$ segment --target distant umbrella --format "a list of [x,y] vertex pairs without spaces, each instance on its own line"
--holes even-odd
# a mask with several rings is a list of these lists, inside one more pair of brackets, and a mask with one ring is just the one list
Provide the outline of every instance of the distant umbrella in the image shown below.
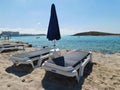
[[56,5],[52,4],[51,9],[51,14],[48,28],[47,36],[48,40],[53,41],[54,41],[54,49],[56,45],[55,42],[55,41],[60,39],[61,37],[59,27],[57,16],[55,6]]

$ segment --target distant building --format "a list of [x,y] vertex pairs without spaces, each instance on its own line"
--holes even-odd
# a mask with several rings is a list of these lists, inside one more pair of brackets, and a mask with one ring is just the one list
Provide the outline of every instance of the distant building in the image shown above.
[[19,36],[19,32],[6,31],[2,31],[1,35],[4,36]]

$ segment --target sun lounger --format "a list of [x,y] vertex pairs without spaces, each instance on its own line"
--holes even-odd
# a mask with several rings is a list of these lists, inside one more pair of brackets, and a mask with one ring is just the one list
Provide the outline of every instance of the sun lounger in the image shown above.
[[22,49],[24,49],[24,45],[22,44],[0,44],[0,52],[11,50],[15,50],[20,48],[18,47],[22,47]]
[[[33,68],[35,68],[41,65],[42,62],[46,59],[48,59],[51,48],[47,47],[45,48],[44,48],[40,50],[33,51],[19,54],[13,55],[10,59],[15,65],[24,64],[31,64]],[[35,61],[37,61],[37,65],[34,64]]]
[[49,71],[60,74],[66,76],[70,77],[74,77],[74,75],[79,83],[80,76],[81,78],[83,75],[84,69],[87,64],[92,61],[92,56],[91,58],[92,54],[90,52],[86,52],[77,50],[78,51],[74,51],[70,53],[60,57],[52,59],[48,58],[50,59],[46,61],[42,64],[42,68],[48,71]]

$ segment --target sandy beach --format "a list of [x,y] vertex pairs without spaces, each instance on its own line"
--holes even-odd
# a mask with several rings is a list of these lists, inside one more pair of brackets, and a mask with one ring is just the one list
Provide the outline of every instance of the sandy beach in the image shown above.
[[[0,53],[0,90],[120,90],[120,53],[110,54],[104,54],[96,52],[92,52],[93,54],[93,63],[88,65],[86,69],[85,70],[84,76],[81,79],[79,84],[77,84],[75,78],[69,78],[64,76],[49,72],[47,72],[43,69],[39,68],[37,68],[33,70],[31,66],[29,65],[20,65],[16,67],[14,67],[12,62],[10,61],[9,60],[10,56],[11,56],[18,53],[26,52],[35,50],[35,48],[26,48],[25,52],[24,50],[11,51],[9,52]],[[62,54],[64,54],[68,52],[68,50],[61,50]]]

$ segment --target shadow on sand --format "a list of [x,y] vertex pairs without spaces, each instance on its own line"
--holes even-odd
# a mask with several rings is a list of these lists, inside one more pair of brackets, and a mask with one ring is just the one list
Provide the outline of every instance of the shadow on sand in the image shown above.
[[6,53],[18,51],[18,49],[14,49],[12,50],[5,50],[0,53]]
[[20,51],[24,51],[24,49],[18,48],[20,49],[17,49],[5,50],[0,53],[6,53],[19,51],[22,50]]
[[24,76],[31,73],[33,71],[33,67],[32,69],[31,65],[26,65],[20,64],[19,66],[15,66],[13,65],[7,68],[6,67],[6,72],[9,73],[15,74],[16,75],[20,77]]
[[84,72],[84,76],[82,77],[81,78],[78,84],[76,80],[74,76],[74,78],[68,77],[61,75],[57,74],[47,71],[46,72],[46,73],[42,81],[42,85],[45,90],[82,90],[82,86],[84,82],[85,79],[89,76],[92,71],[92,68],[94,64],[97,64],[95,63],[89,63],[85,68]]

